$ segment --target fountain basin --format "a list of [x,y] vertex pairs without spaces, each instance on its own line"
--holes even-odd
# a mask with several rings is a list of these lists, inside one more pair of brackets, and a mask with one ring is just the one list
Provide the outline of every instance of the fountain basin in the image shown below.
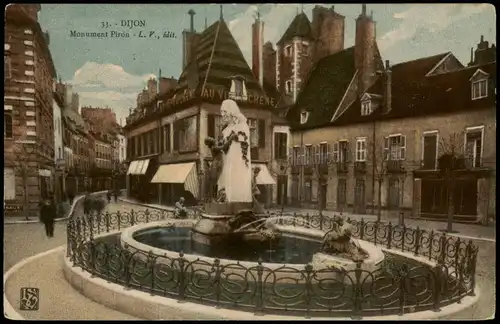
[[[351,283],[355,277],[354,270],[356,266],[352,260],[337,258],[329,258],[313,251],[311,251],[311,261],[300,264],[289,263],[285,264],[268,262],[261,263],[263,280],[269,282],[278,281],[283,284],[299,284],[304,281],[303,272],[307,264],[311,264],[316,272],[315,280],[331,280],[339,282]],[[179,262],[174,261],[179,259],[179,252],[158,248],[138,241],[133,237],[137,233],[149,229],[179,227],[190,229],[194,227],[196,220],[168,220],[134,226],[123,231],[120,238],[121,246],[134,254],[134,256],[145,261],[150,254],[158,256],[154,261],[176,271],[181,271]],[[227,276],[230,272],[233,281],[242,281],[255,280],[258,275],[259,262],[245,261],[239,261],[230,259],[218,258],[221,269]],[[183,271],[194,273],[214,273],[213,265],[216,258],[199,255],[184,253],[183,258],[187,266]],[[370,255],[361,265],[367,283],[371,278],[367,271],[376,271],[384,259],[382,251],[374,245],[368,242],[359,240],[359,244]],[[295,237],[306,240],[315,240],[320,247],[320,242],[324,235],[323,231],[297,227],[275,225],[280,230],[284,236]],[[329,269],[333,261],[344,265],[346,271],[351,271],[346,277]],[[193,240],[196,233],[193,233]]]

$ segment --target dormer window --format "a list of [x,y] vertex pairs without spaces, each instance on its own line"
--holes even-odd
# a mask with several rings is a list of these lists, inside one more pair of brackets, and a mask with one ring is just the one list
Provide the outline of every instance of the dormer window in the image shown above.
[[370,115],[372,112],[372,104],[371,100],[366,100],[362,102],[361,103],[361,115],[364,116]]
[[290,94],[292,91],[292,82],[291,80],[287,80],[285,84],[285,90],[287,94]]
[[487,85],[488,81],[487,79],[483,79],[483,80],[476,81],[472,83],[472,100],[480,99],[483,98],[487,97]]
[[230,99],[242,101],[247,100],[247,92],[245,82],[243,78],[239,76],[238,76],[231,79],[231,89],[230,87],[229,95]]
[[478,69],[470,79],[471,83],[471,99],[474,100],[480,99],[484,98],[488,96],[488,79],[489,75],[480,69]]
[[292,56],[292,45],[289,45],[285,47],[285,56],[289,57]]
[[308,44],[303,42],[302,45],[302,54],[307,56],[309,53],[309,48]]
[[309,116],[309,112],[308,111],[305,111],[301,112],[300,118],[300,122],[301,124],[305,124],[307,121]]

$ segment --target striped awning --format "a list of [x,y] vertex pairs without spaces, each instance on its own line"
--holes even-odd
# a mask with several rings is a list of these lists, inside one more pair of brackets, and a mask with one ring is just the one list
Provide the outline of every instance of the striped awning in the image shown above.
[[260,163],[252,163],[252,168],[259,167],[260,171],[257,177],[256,181],[258,185],[274,185],[277,183],[276,182],[270,173],[270,172],[266,164]]
[[127,172],[128,175],[132,175],[135,174],[135,171],[137,167],[137,162],[139,161],[131,161],[131,163],[129,165]]
[[127,174],[132,175],[144,175],[146,172],[149,165],[149,159],[145,159],[147,160],[140,160],[132,161],[129,166],[127,173]]
[[180,163],[174,164],[160,165],[156,173],[152,178],[151,183],[175,183],[184,184],[185,190],[190,191],[196,199],[198,198],[199,186],[196,164],[195,162],[191,162],[187,163]]

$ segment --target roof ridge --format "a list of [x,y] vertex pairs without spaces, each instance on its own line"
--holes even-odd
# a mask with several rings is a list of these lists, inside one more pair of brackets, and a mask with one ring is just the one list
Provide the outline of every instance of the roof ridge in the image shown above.
[[419,58],[412,60],[401,62],[393,65],[392,67],[396,67],[396,66],[410,63],[414,63],[415,62],[438,57],[443,56],[443,57],[453,52],[449,51],[448,52],[440,53],[442,54],[437,54],[429,56]]

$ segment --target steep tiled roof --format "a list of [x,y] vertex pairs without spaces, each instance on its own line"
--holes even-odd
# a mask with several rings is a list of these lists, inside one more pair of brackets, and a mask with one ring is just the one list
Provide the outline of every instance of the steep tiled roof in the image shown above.
[[[321,125],[329,122],[345,94],[355,73],[354,56],[354,46],[350,48],[326,57],[320,60],[316,65],[303,89],[298,96],[296,104],[288,110],[287,118],[290,122],[292,127],[312,127]],[[309,116],[307,122],[301,125],[299,124],[301,111],[309,111]]]
[[307,38],[313,40],[312,33],[311,24],[306,14],[302,12],[294,18],[288,28],[285,32],[282,37],[277,43],[279,45],[284,42],[293,40],[294,37]]
[[[179,79],[179,86],[177,93],[182,92],[188,88],[195,88],[200,92],[206,79],[206,87],[213,89],[223,88],[229,90],[230,87],[231,77],[240,76],[244,79],[247,90],[256,95],[265,95],[244,57],[237,43],[224,20],[220,20],[208,27],[201,35],[196,50],[196,57],[186,68],[182,73]],[[215,43],[215,47],[211,63],[209,63]]]
[[[333,124],[348,124],[372,121],[376,119],[383,119],[413,117],[426,115],[441,114],[469,110],[488,108],[495,106],[496,70],[496,63],[491,63],[480,66],[475,66],[422,78],[420,73],[410,73],[411,69],[400,68],[392,70],[392,99],[391,112],[384,114],[378,110],[367,116],[361,116],[360,101],[356,100]],[[489,86],[488,97],[477,100],[471,100],[471,83],[470,79],[479,68],[489,74]],[[382,78],[381,76],[374,86],[367,92],[382,94]],[[394,80],[406,80],[405,84]]]

